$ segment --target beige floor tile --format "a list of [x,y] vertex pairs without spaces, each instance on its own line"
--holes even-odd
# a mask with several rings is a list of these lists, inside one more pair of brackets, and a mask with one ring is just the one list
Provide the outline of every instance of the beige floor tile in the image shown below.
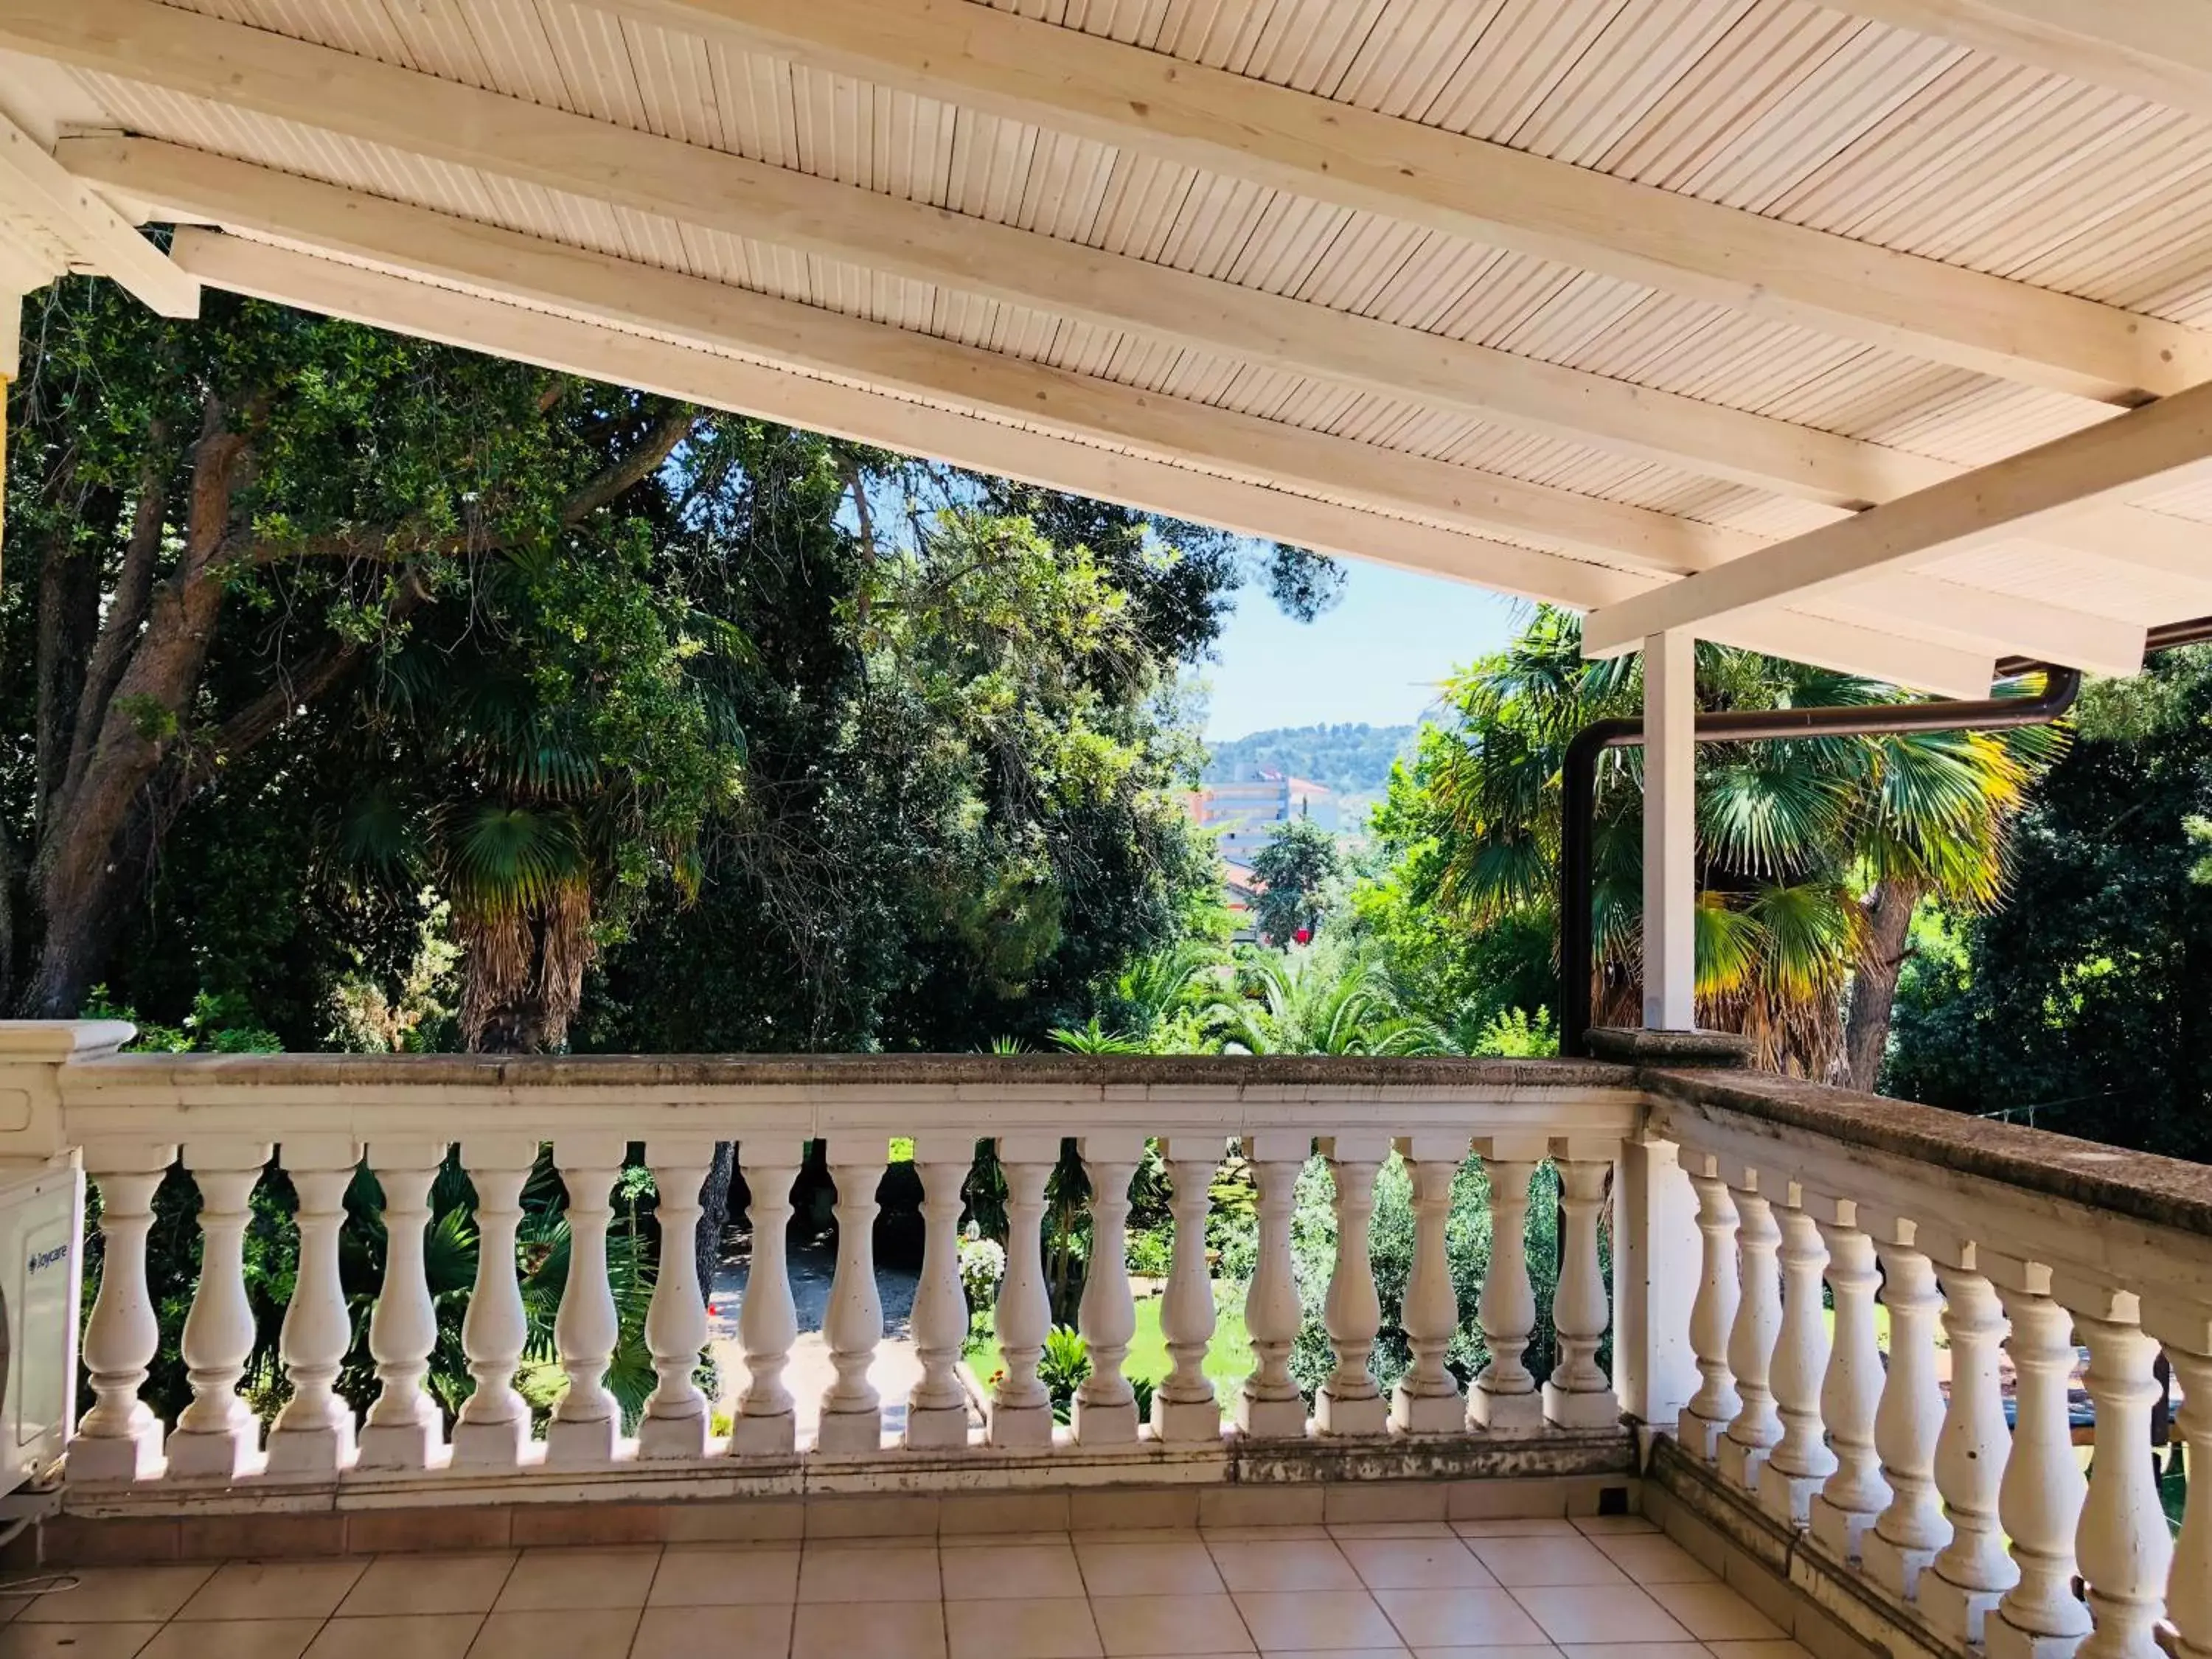
[[337,1617],[482,1613],[493,1608],[519,1557],[513,1552],[386,1556],[373,1561],[337,1608]]
[[1343,1540],[1338,1546],[1369,1589],[1455,1588],[1494,1588],[1498,1583],[1463,1542],[1448,1534],[1440,1539]]
[[1087,1591],[1093,1599],[1136,1595],[1158,1596],[1222,1594],[1226,1588],[1206,1547],[1194,1540],[1189,1542],[1121,1544],[1076,1544],[1076,1553]]
[[1631,1585],[1571,1585],[1518,1588],[1510,1593],[1537,1622],[1543,1635],[1558,1644],[1678,1643],[1693,1639],[1647,1592]]
[[1635,1583],[1647,1585],[1708,1582],[1716,1577],[1680,1546],[1664,1536],[1628,1535],[1594,1540],[1598,1548]]
[[322,1618],[308,1617],[264,1620],[171,1622],[140,1650],[140,1659],[300,1659],[323,1625]]
[[1406,1659],[1409,1650],[1401,1645],[1385,1648],[1310,1650],[1288,1649],[1262,1650],[1260,1659]]
[[791,1602],[796,1599],[801,1556],[800,1549],[739,1545],[671,1547],[665,1551],[647,1599],[648,1607],[714,1607]]
[[1655,1522],[1644,1516],[1620,1515],[1572,1517],[1571,1523],[1577,1531],[1592,1537],[1656,1534],[1662,1530]]
[[625,1659],[641,1614],[633,1607],[495,1612],[487,1617],[468,1653],[468,1659]]
[[482,1613],[465,1612],[336,1619],[325,1625],[307,1650],[304,1659],[463,1659],[482,1625]]
[[1401,1638],[1412,1647],[1484,1647],[1543,1643],[1545,1632],[1505,1590],[1494,1589],[1412,1589],[1375,1591],[1375,1599],[1393,1624]]
[[1128,1595],[1093,1600],[1092,1609],[1106,1656],[1191,1656],[1255,1652],[1254,1645],[1234,1602],[1224,1594],[1209,1595]]
[[1334,1542],[1325,1536],[1316,1540],[1209,1542],[1212,1555],[1224,1583],[1231,1591],[1357,1591],[1362,1588],[1362,1580]]
[[639,1548],[574,1549],[535,1549],[524,1552],[508,1576],[493,1609],[499,1613],[583,1609],[637,1609],[646,1602],[661,1553],[656,1546]]
[[1160,1543],[1200,1543],[1204,1540],[1195,1527],[1178,1528],[1160,1527],[1117,1529],[1073,1529],[1067,1534],[1070,1543],[1079,1549],[1088,1544]]
[[797,1606],[791,1659],[945,1659],[946,1652],[942,1606],[936,1602],[872,1601]]
[[1250,1633],[1264,1652],[1370,1648],[1396,1643],[1398,1632],[1366,1590],[1304,1590],[1242,1592],[1233,1597]]
[[1447,1646],[1419,1647],[1413,1650],[1415,1659],[1560,1659],[1561,1650],[1548,1644],[1502,1644],[1486,1647]]
[[1330,1536],[1328,1527],[1320,1524],[1294,1524],[1278,1526],[1252,1525],[1204,1528],[1201,1534],[1207,1542],[1259,1542],[1325,1540]]
[[1813,1659],[1809,1650],[1794,1640],[1775,1640],[1733,1642],[1714,1640],[1705,1644],[1715,1659]]
[[906,1544],[890,1547],[855,1549],[844,1545],[808,1545],[802,1553],[798,1600],[803,1603],[939,1601],[942,1593],[939,1553],[933,1544]]
[[102,1625],[52,1623],[25,1624],[19,1621],[0,1629],[0,1659],[132,1659],[161,1628],[158,1624],[148,1622],[119,1623]]
[[213,1565],[73,1569],[70,1574],[79,1581],[76,1588],[38,1598],[10,1624],[67,1623],[75,1624],[162,1622],[173,1616],[216,1571]]
[[1787,1634],[1768,1620],[1738,1593],[1718,1582],[1653,1584],[1647,1593],[1699,1641],[1766,1641],[1784,1638]]
[[1583,1644],[1568,1645],[1564,1650],[1567,1659],[1703,1659],[1704,1650],[1698,1644],[1674,1643],[1626,1643],[1623,1644]]
[[1449,1522],[1437,1521],[1413,1522],[1338,1522],[1331,1524],[1327,1529],[1338,1541],[1350,1540],[1445,1539],[1456,1537]]
[[1088,1600],[1079,1595],[947,1601],[945,1610],[950,1659],[1097,1659],[1103,1650]]
[[174,1617],[184,1621],[327,1618],[344,1599],[369,1565],[362,1559],[311,1562],[231,1562],[222,1566],[186,1602]]
[[787,1659],[795,1614],[792,1602],[759,1604],[647,1607],[641,1618],[629,1659]]
[[1449,1523],[1458,1535],[1469,1540],[1501,1538],[1538,1537],[1579,1538],[1571,1522],[1560,1517],[1458,1519]]
[[[1073,1549],[1063,1542],[1011,1542],[994,1551],[960,1550],[945,1551],[941,1557],[944,1598],[947,1602],[973,1601],[1036,1600],[1085,1596],[1085,1587]],[[959,1644],[957,1637],[951,1641],[957,1656]]]
[[1582,1538],[1517,1538],[1469,1540],[1469,1548],[1498,1582],[1505,1587],[1579,1585],[1626,1585],[1632,1580],[1592,1543]]

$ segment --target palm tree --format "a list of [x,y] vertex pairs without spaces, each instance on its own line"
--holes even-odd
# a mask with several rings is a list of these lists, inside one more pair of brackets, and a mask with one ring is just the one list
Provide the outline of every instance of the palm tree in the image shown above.
[[[2004,886],[2004,833],[2032,777],[2055,758],[2065,739],[2047,727],[1998,733],[1948,732],[1826,738],[1701,748],[1698,760],[1698,994],[1701,1023],[1753,1036],[1766,1066],[1872,1088],[1886,1039],[1890,1003],[1913,908],[1925,896],[1972,908],[1992,904]],[[1591,664],[1581,660],[1579,620],[1547,607],[1505,650],[1476,663],[1448,688],[1455,727],[1431,739],[1419,764],[1443,852],[1439,896],[1476,927],[1554,910],[1559,850],[1561,761],[1572,734],[1593,720],[1639,712],[1640,664],[1634,657]],[[1632,1024],[1641,1001],[1641,750],[1613,750],[1601,767],[1593,865],[1597,981],[1592,1006],[1600,1022]],[[1699,706],[1708,709],[1875,704],[1912,700],[1894,687],[1703,642],[1697,653]]]
[[1414,1054],[1447,1052],[1449,1040],[1434,1024],[1407,1013],[1378,960],[1338,945],[1324,945],[1285,952],[1259,951],[1242,965],[1244,984],[1236,994],[1216,1001],[1209,1012],[1223,1035],[1223,1052],[1261,1054]]

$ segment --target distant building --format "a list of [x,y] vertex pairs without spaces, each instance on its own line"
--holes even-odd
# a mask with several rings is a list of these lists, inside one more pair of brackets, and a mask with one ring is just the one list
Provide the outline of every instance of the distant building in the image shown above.
[[1294,818],[1308,818],[1333,834],[1340,832],[1341,811],[1338,795],[1322,784],[1265,769],[1250,780],[1207,784],[1187,797],[1191,817],[1201,826],[1212,830],[1225,865],[1224,901],[1239,924],[1238,938],[1250,937],[1249,915],[1261,884],[1252,872],[1252,860],[1279,829]]

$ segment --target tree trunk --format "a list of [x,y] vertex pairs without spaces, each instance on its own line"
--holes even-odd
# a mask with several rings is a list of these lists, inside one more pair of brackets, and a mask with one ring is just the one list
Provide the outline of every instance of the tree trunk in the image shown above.
[[1881,883],[1863,908],[1869,926],[1867,944],[1854,975],[1845,1034],[1845,1082],[1848,1087],[1870,1092],[1877,1088],[1891,1026],[1895,993],[1903,963],[1909,953],[1910,926],[1921,891],[1917,884],[1890,878]]
[[713,1159],[701,1194],[702,1213],[696,1230],[695,1248],[699,1282],[703,1294],[711,1304],[721,1251],[722,1237],[727,1224],[735,1164],[735,1144],[722,1141],[715,1146]]

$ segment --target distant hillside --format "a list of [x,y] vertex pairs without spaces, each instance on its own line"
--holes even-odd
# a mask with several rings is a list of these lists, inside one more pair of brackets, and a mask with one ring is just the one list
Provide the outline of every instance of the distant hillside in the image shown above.
[[1209,745],[1211,758],[1203,775],[1206,782],[1231,782],[1251,779],[1262,771],[1280,771],[1320,783],[1342,795],[1376,795],[1386,787],[1393,760],[1412,745],[1415,726],[1375,726],[1362,723],[1273,729]]

